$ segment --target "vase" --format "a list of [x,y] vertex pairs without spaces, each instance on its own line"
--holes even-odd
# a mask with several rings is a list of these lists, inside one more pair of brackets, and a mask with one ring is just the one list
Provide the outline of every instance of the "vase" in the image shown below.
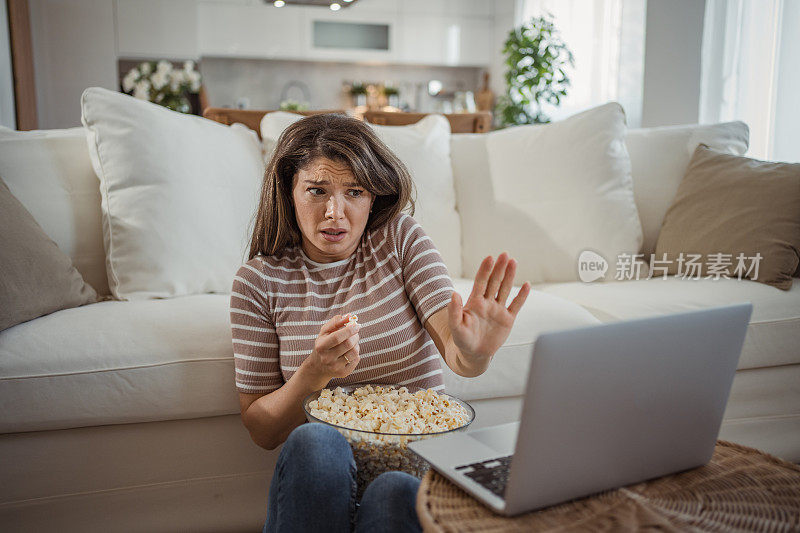
[[180,113],[188,114],[192,112],[191,104],[188,98],[184,95],[178,95],[174,96],[165,97],[160,104],[167,108]]

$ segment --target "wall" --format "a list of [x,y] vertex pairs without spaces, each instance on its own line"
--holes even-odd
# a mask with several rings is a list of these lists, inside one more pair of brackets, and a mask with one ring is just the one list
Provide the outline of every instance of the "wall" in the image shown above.
[[0,126],[4,126],[15,130],[16,124],[13,81],[10,39],[6,2],[0,2]]
[[492,37],[492,45],[494,49],[493,59],[489,69],[490,79],[490,88],[495,94],[495,98],[505,93],[506,88],[505,83],[505,57],[502,51],[504,43],[509,33],[515,26],[515,16],[516,10],[521,9],[520,0],[496,0],[493,3],[494,15]]
[[34,57],[34,66],[37,95],[37,106],[40,129],[65,128],[80,125],[80,97],[86,87],[97,86],[117,90],[116,51],[114,27],[114,3],[107,0],[29,0]]
[[701,71],[701,53],[705,0],[647,0],[642,118],[642,127],[697,123],[699,118],[700,81]]

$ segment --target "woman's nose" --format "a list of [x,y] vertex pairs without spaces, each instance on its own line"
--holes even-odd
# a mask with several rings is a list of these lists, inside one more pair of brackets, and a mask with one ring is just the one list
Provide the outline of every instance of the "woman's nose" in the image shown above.
[[334,219],[338,219],[343,216],[342,207],[342,202],[332,195],[328,199],[326,212],[325,214],[326,218]]

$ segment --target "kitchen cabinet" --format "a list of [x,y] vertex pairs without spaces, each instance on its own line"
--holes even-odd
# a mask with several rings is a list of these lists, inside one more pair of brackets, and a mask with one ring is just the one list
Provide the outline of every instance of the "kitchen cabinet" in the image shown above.
[[[197,56],[235,57],[324,61],[397,63],[428,65],[485,66],[491,63],[493,5],[483,0],[365,0],[360,3],[336,12],[317,7],[286,6],[278,9],[268,4],[233,2],[200,2],[196,5],[197,17]],[[117,0],[131,3],[137,0]]]
[[[397,62],[400,57],[398,52],[399,38],[397,27],[397,10],[384,10],[360,11],[357,6],[336,12],[317,8],[308,8],[304,10],[305,36],[305,46],[307,58],[311,60]],[[340,46],[329,40],[324,45],[319,38],[321,26],[327,23],[333,25],[342,25]],[[386,33],[385,47],[374,36]],[[354,39],[352,32],[361,32],[365,38]],[[348,36],[343,34],[348,31],[352,34]]]
[[119,57],[131,59],[198,59],[197,34],[197,0],[116,0],[117,53]]
[[275,8],[270,5],[248,5],[200,3],[198,7],[198,51],[201,56],[292,59],[309,59],[306,46],[307,34],[303,13],[304,8],[291,7]]
[[440,16],[405,14],[401,17],[402,27],[400,60],[405,63],[431,65],[466,66],[487,66],[491,61],[492,51],[491,47],[492,25],[484,19],[469,17]]
[[401,0],[401,11],[406,14],[415,15],[456,17],[464,16],[469,17],[476,17],[491,18],[493,14],[493,1],[481,0]]

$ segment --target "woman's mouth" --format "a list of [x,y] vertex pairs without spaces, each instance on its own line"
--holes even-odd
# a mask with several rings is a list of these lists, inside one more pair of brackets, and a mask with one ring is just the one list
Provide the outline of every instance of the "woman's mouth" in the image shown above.
[[346,234],[346,230],[340,229],[328,229],[320,231],[324,239],[330,242],[338,242],[344,239]]

